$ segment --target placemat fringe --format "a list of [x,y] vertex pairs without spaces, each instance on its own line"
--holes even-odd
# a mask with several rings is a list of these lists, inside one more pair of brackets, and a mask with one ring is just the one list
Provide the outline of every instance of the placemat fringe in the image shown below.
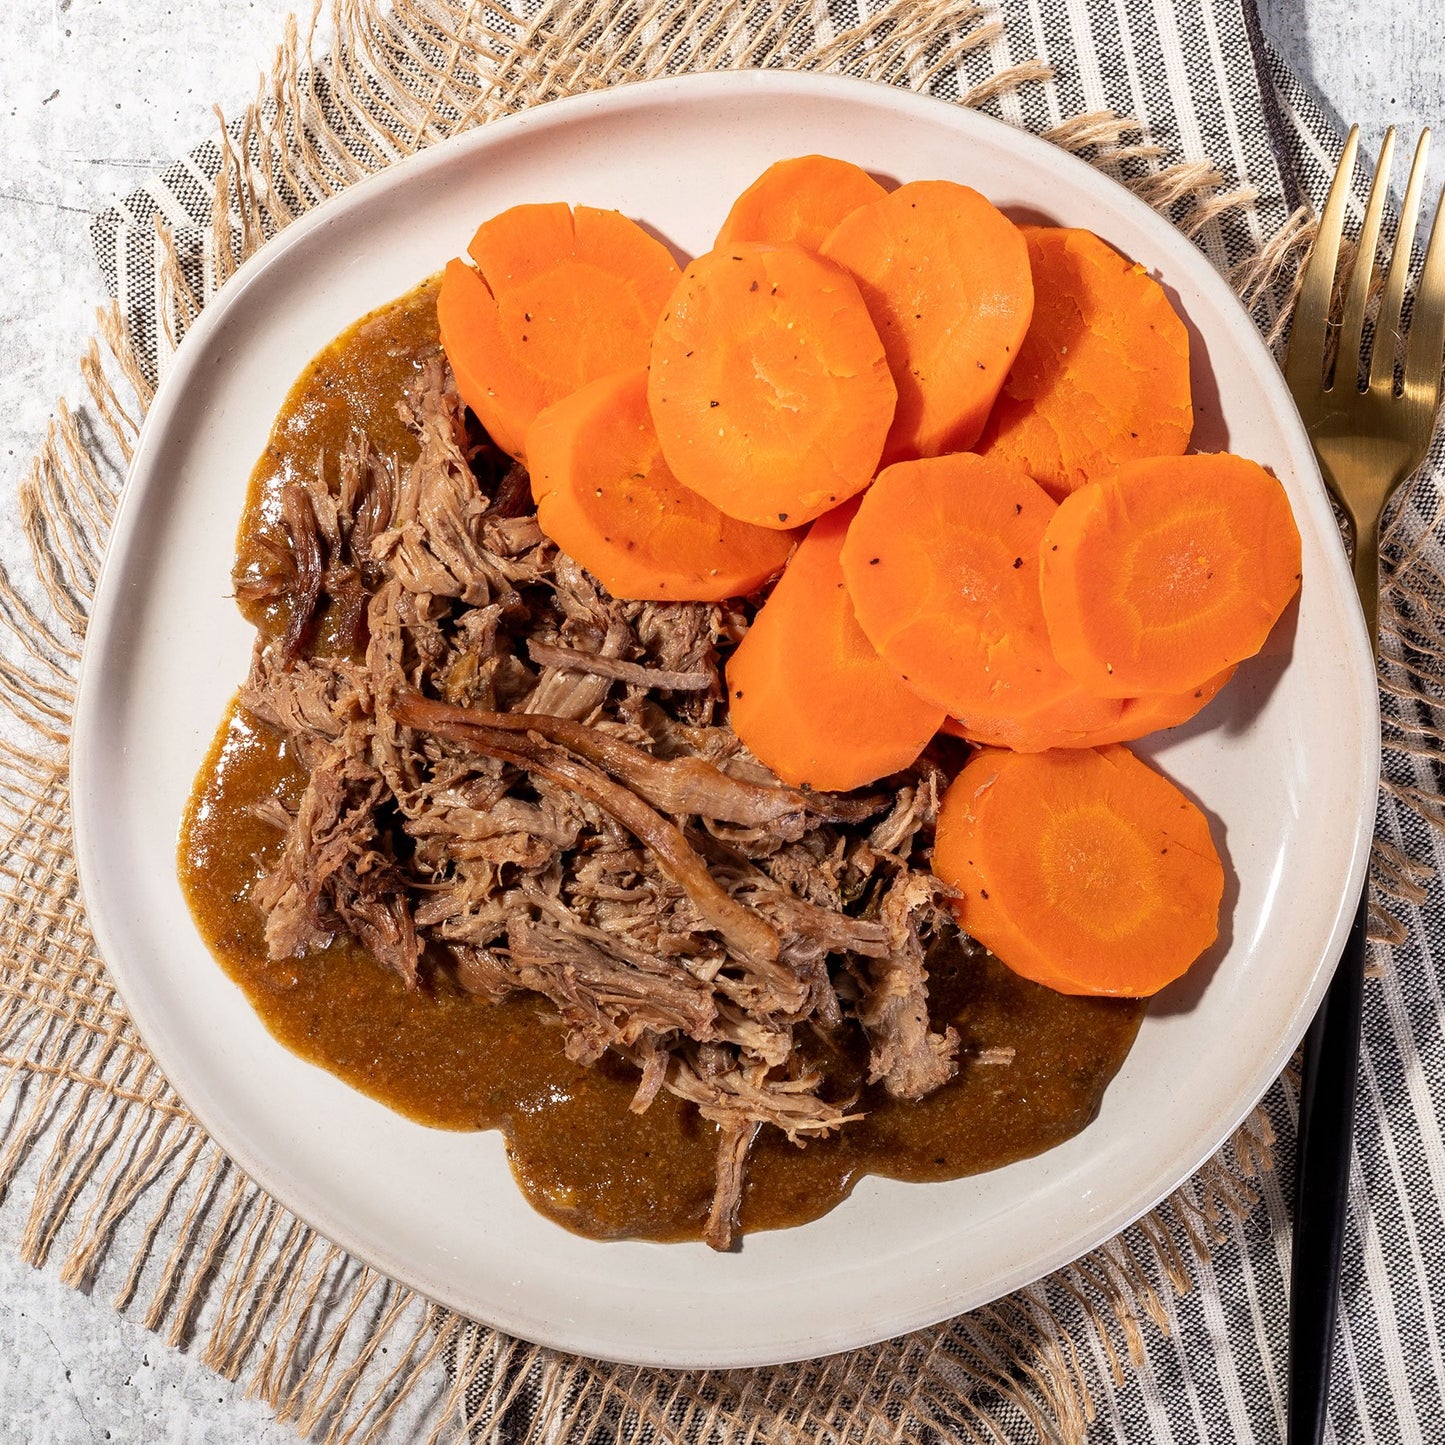
[[1262,329],[1266,343],[1279,354],[1298,290],[1301,265],[1317,234],[1317,222],[1310,208],[1302,206],[1291,213],[1284,224],[1255,254],[1245,257],[1231,269],[1227,279],[1258,326]]
[[[372,1393],[355,1410],[355,1421],[341,1434],[335,1436],[335,1445],[363,1445],[367,1441],[381,1438],[412,1391],[422,1386],[421,1381],[436,1378],[441,1372],[436,1368],[461,1326],[460,1318],[436,1307],[428,1307],[424,1317],[416,1326],[388,1373],[375,1383]],[[454,1420],[460,1417],[462,1401],[453,1384],[446,1393],[451,1405],[443,1405],[443,1412]]]
[[191,1128],[186,1131],[187,1149],[170,1173],[170,1181],[144,1229],[131,1257],[130,1265],[120,1289],[112,1300],[116,1311],[124,1311],[129,1307],[139,1288],[142,1272],[152,1256],[152,1251],[162,1225],[172,1219],[175,1202],[184,1184],[192,1177],[202,1155],[210,1142],[200,1130]]
[[182,1281],[194,1256],[201,1227],[222,1181],[235,1168],[222,1152],[207,1140],[202,1171],[191,1198],[180,1218],[174,1242],[163,1266],[142,1321],[146,1329],[158,1331],[170,1316],[173,1298],[183,1293]]
[[[99,1161],[115,1141],[123,1128],[127,1107],[118,1103],[100,1110],[90,1108],[89,1091],[67,1079],[65,1093],[71,1097],[70,1112],[58,1128],[54,1147],[42,1168],[36,1187],[34,1202],[18,1248],[22,1258],[37,1268],[45,1264],[58,1229],[66,1220],[80,1190],[92,1176]],[[104,1070],[117,1043],[114,1034],[101,1045],[100,1068]]]
[[[303,1436],[313,1436],[322,1421],[330,1420],[331,1426],[324,1439],[331,1445],[342,1424],[349,1416],[350,1403],[364,1380],[373,1360],[413,1301],[410,1292],[379,1275],[373,1283],[379,1297],[373,1308],[377,1320],[368,1329],[357,1353],[341,1367],[328,1369],[315,1383],[309,1398],[296,1409],[295,1419],[298,1430]],[[433,1333],[429,1317],[420,1328],[423,1334]],[[351,1307],[357,1309],[366,1297],[359,1292]],[[338,1330],[338,1339],[345,1334],[345,1328]]]
[[[280,1399],[277,1408],[277,1420],[295,1423],[302,1434],[307,1433],[308,1423],[314,1423],[311,1408],[313,1401],[326,1390],[332,1371],[336,1369],[341,1347],[358,1313],[375,1290],[385,1288],[386,1280],[371,1267],[357,1264],[357,1283],[351,1288],[349,1300],[339,1310],[339,1315],[305,1365],[289,1392]],[[335,1263],[343,1271],[350,1262],[343,1258]],[[340,1368],[344,1372],[349,1366],[343,1364]],[[333,1301],[334,1309],[340,1301]]]
[[[148,1102],[143,1109],[134,1111],[143,1121],[146,1139],[129,1154],[122,1148],[109,1175],[103,1180],[59,1273],[62,1282],[76,1289],[91,1290],[101,1266],[111,1251],[117,1227],[129,1216],[143,1194],[174,1164],[189,1142],[194,1153],[201,1140],[179,1122],[177,1113],[159,1111]],[[115,1301],[119,1309],[129,1302],[124,1294]],[[137,1249],[137,1263],[145,1259],[144,1251]],[[183,1160],[176,1171],[184,1168]]]
[[[329,1244],[303,1224],[294,1262],[291,1266],[285,1293],[276,1312],[276,1323],[247,1393],[274,1406],[279,1401],[296,1366],[303,1335],[302,1323],[308,1318],[330,1264],[342,1254],[335,1246]],[[313,1251],[319,1247],[325,1250],[321,1266],[308,1269],[307,1263]]]
[[268,1196],[262,1195],[262,1207],[254,1211],[237,1253],[237,1260],[225,1280],[218,1308],[202,1352],[202,1358],[209,1367],[230,1381],[237,1378],[245,1356],[243,1332],[248,1325],[253,1301],[260,1297],[262,1280],[268,1268],[278,1263],[279,1252],[273,1248],[277,1230],[289,1217],[284,1209]]

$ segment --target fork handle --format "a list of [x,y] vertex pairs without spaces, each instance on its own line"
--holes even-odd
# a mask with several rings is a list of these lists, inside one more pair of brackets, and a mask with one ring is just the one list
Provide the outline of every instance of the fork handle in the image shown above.
[[[1374,507],[1372,515],[1352,511],[1354,539],[1352,558],[1352,570],[1367,630],[1373,648],[1378,642],[1379,574],[1380,526],[1383,506],[1383,497]],[[1393,490],[1399,479],[1388,489]]]
[[1327,993],[1306,1035],[1302,1068],[1298,1138],[1299,1146],[1291,1281],[1287,1445],[1321,1445],[1325,1428],[1351,1162],[1366,953],[1369,888],[1366,880],[1351,930]]

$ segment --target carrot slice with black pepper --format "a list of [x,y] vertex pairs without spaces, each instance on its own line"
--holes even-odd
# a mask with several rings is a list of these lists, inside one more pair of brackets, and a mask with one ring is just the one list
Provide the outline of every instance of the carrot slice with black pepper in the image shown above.
[[526,427],[546,403],[548,391],[545,378],[518,358],[509,358],[495,300],[475,270],[457,258],[447,263],[437,301],[438,324],[443,347],[462,401],[473,411],[496,445],[513,457],[522,458]]
[[646,365],[652,332],[680,272],[669,250],[631,220],[614,211],[555,203],[514,207],[482,224],[469,247],[477,272],[456,261],[448,266],[438,306],[443,344],[457,380],[459,393],[502,449],[520,458],[527,429],[537,412],[604,374]]
[[966,726],[951,718],[945,721],[943,732],[981,744],[1032,752],[1058,747],[1094,747],[1137,740],[1155,732],[1174,728],[1198,715],[1232,678],[1236,668],[1230,667],[1198,687],[1179,694],[1161,694],[1123,700],[1117,721],[1088,730],[1081,730],[1075,725],[1078,715],[1076,702],[1067,702],[1029,717],[1012,717],[991,723],[978,721]]
[[1231,666],[1196,687],[1177,694],[1158,694],[1124,700],[1118,724],[1097,729],[1085,735],[1087,746],[1099,746],[1136,740],[1155,732],[1174,728],[1193,718],[1206,707],[1235,674],[1236,668]]
[[815,253],[835,227],[853,210],[886,194],[884,188],[859,166],[837,158],[815,154],[775,162],[736,199],[713,245],[716,250],[737,242],[794,242]]
[[1300,585],[1300,538],[1282,484],[1257,464],[1229,453],[1140,460],[1076,491],[1059,506],[1042,537],[1041,599],[1054,651],[1063,667],[1084,687],[1102,698],[1184,693],[1257,652]]
[[840,552],[857,504],[845,504],[814,523],[726,667],[731,726],[746,745],[787,784],[840,792],[863,786],[906,767],[918,757],[942,721],[942,711],[917,697],[879,657],[855,621],[843,579]]
[[1088,230],[1023,227],[1034,281],[1035,303],[1033,319],[975,450],[1023,466],[1056,500],[1128,460],[1184,453],[1193,428],[1188,333],[1161,286],[1142,267],[1129,261]]
[[1053,658],[1038,592],[1039,545],[1057,505],[1024,473],[995,460],[962,453],[896,464],[884,470],[864,497],[843,548],[842,565],[858,622],[875,648],[913,690],[965,724],[1016,725],[1033,717],[1084,731],[1117,721],[1121,704],[1088,696]]
[[821,254],[845,267],[857,282],[882,339],[898,390],[897,410],[883,454],[883,464],[966,449],[976,442],[1027,332],[1035,301],[1027,247],[1018,227],[974,189],[947,181],[914,181],[848,214],[824,244]]
[[599,579],[613,596],[624,599],[713,601],[751,593],[784,567],[796,535],[736,521],[676,481],[663,458],[647,404],[647,372],[642,368],[599,379],[540,413],[527,433],[526,448],[540,529]]
[[1224,871],[1205,816],[1180,790],[1121,746],[1025,754],[985,748],[969,761],[944,796],[932,862],[935,873],[960,891],[954,907],[962,927],[1017,973],[1064,993],[1149,996],[1185,972],[1217,938]]
[[737,243],[698,258],[688,266],[657,327],[651,350],[649,400],[664,454],[676,478],[731,517],[758,525],[787,528],[812,520],[867,487],[873,475],[893,414],[896,393],[880,340],[853,280],[840,268],[792,244]]

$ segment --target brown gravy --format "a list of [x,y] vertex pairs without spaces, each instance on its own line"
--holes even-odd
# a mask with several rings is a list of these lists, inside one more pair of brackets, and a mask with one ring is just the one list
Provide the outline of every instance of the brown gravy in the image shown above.
[[[305,779],[284,744],[233,704],[197,779],[179,838],[180,879],[201,932],[219,962],[282,1045],[426,1126],[454,1129],[501,1128],[518,1183],[537,1209],[569,1228],[594,1237],[696,1238],[713,1193],[716,1135],[689,1107],[664,1092],[642,1116],[627,1111],[637,1077],[624,1063],[582,1068],[563,1056],[561,1028],[545,1002],[523,995],[495,1005],[455,989],[441,976],[429,992],[413,993],[356,945],[344,940],[302,960],[268,961],[259,912],[248,902],[251,886],[281,846],[276,831],[251,815],[252,804],[275,795],[294,805]],[[1053,1147],[1086,1126],[1135,1038],[1144,1006],[1136,1001],[1065,997],[1018,978],[983,951],[956,942],[935,949],[930,964],[933,1017],[954,1022],[961,1036],[960,1071],[951,1083],[920,1103],[904,1103],[865,1086],[858,1103],[867,1118],[798,1149],[773,1130],[763,1130],[750,1156],[741,1223],[744,1231],[803,1223],[830,1210],[865,1173],[918,1181],[949,1179],[994,1168]],[[420,359],[437,346],[433,282],[350,327],[309,365],[290,393],[252,478],[237,545],[243,566],[259,536],[277,525],[279,488],[288,479],[333,461],[354,425],[405,464],[416,452],[394,406]],[[826,1061],[841,1088],[862,1080],[860,1059],[841,1057]],[[286,619],[263,607],[247,615],[263,631],[277,632]],[[1012,1062],[989,1062],[990,1051],[1010,1049]]]

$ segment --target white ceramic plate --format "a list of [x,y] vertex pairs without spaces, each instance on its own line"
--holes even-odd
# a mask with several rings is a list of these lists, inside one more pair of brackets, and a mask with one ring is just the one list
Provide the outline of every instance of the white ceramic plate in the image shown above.
[[[74,736],[74,800],[80,870],[93,929],[134,1020],[173,1085],[213,1136],[254,1179],[330,1239],[424,1294],[517,1335],[590,1356],[672,1366],[740,1366],[822,1355],[938,1321],[1017,1288],[1089,1249],[1153,1206],[1216,1148],[1269,1085],[1301,1035],[1343,940],[1370,841],[1360,822],[1373,795],[1378,743],[1374,673],[1328,507],[1300,424],[1276,368],[1232,294],[1192,246],[1123,189],[1059,150],[971,112],[880,85],[786,74],[742,73],[651,83],[549,105],[473,132],[357,186],[290,227],[228,284],[188,335],[147,417],[104,571],[88,640]],[[775,158],[815,151],[845,156],[884,176],[965,181],[1021,215],[1091,228],[1160,275],[1192,326],[1201,449],[1231,448],[1269,465],[1287,485],[1304,540],[1304,584],[1298,607],[1204,718],[1152,752],[1209,813],[1229,866],[1221,946],[1155,1004],[1095,1123],[1059,1149],[981,1177],[927,1187],[870,1179],[827,1217],[799,1229],[753,1235],[735,1256],[688,1245],[584,1241],[533,1213],[511,1181],[499,1135],[432,1132],[389,1112],[276,1044],[197,938],[175,875],[176,830],[193,778],[248,663],[251,635],[229,596],[233,540],[249,472],[290,383],[311,356],[346,325],[460,254],[479,220],[517,202],[562,199],[618,209],[646,221],[684,253],[704,250],[734,195]]]

